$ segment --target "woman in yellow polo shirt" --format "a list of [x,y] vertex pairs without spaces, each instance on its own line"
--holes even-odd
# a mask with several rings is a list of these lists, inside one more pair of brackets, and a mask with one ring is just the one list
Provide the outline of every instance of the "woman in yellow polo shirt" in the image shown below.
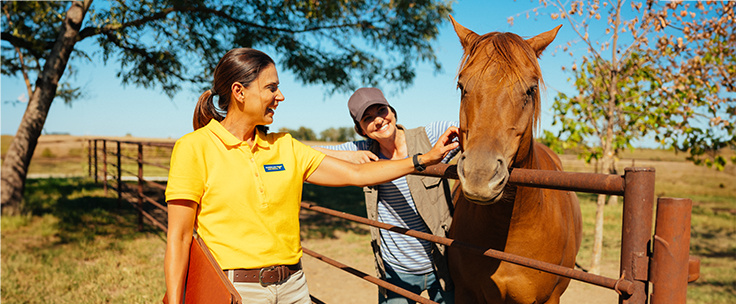
[[[195,131],[177,140],[172,156],[166,195],[168,206],[168,230],[165,263],[167,294],[170,303],[181,303],[192,233],[194,228],[212,251],[215,258],[247,303],[310,303],[309,294],[300,261],[302,255],[298,221],[303,181],[328,186],[361,186],[379,184],[410,173],[424,166],[439,163],[449,151],[457,147],[457,128],[447,130],[429,153],[400,160],[375,162],[358,165],[327,156],[295,140],[287,133],[267,133],[265,126],[272,123],[275,110],[284,97],[278,87],[279,81],[274,62],[268,55],[253,49],[242,48],[229,51],[219,62],[214,72],[213,88],[200,96],[193,121]],[[218,96],[218,105],[214,104],[214,96]]]

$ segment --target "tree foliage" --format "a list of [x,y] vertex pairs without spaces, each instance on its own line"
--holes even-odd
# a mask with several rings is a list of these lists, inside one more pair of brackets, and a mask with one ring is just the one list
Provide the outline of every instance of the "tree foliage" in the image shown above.
[[301,141],[314,141],[318,140],[318,138],[314,131],[312,129],[302,126],[300,126],[297,130],[286,128],[285,127],[280,129],[279,132],[286,132],[288,133],[294,138]]
[[[397,83],[402,87],[409,85],[415,77],[415,64],[424,62],[441,69],[432,45],[438,34],[438,27],[451,11],[450,4],[440,0],[374,0],[352,1],[269,0],[218,1],[210,0],[100,1],[2,1],[2,74],[25,78],[29,97],[28,107],[2,168],[2,204],[4,213],[8,204],[19,206],[29,163],[52,102],[58,96],[68,102],[79,96],[79,89],[60,82],[61,76],[69,76],[78,60],[113,62],[117,65],[117,74],[123,85],[134,85],[146,88],[159,88],[171,97],[188,81],[208,88],[214,67],[225,52],[236,47],[254,47],[271,54],[281,68],[292,71],[302,83],[322,85],[330,92],[353,90],[360,86],[378,86],[382,83]],[[87,40],[92,47],[78,48],[76,43]]]
[[342,142],[355,141],[357,134],[353,127],[341,127],[339,128],[329,128],[321,132],[320,133],[320,141],[338,142]]
[[[725,147],[736,147],[734,127],[736,120],[736,102],[734,98],[736,73],[736,41],[734,9],[736,3],[724,1],[711,2],[611,1],[576,1],[568,2],[541,0],[542,5],[552,8],[551,19],[561,18],[569,23],[588,52],[583,55],[571,52],[572,40],[561,49],[573,58],[573,64],[562,69],[569,71],[577,94],[573,96],[560,92],[554,99],[553,111],[556,122],[562,126],[557,136],[567,141],[562,147],[576,146],[583,149],[581,156],[588,161],[599,158],[604,164],[604,171],[615,173],[614,157],[625,148],[632,148],[632,141],[653,138],[662,146],[688,152],[694,163],[712,165],[721,170],[727,161],[716,152]],[[604,28],[600,33],[595,28]]]
[[[360,86],[391,82],[409,85],[415,76],[414,63],[425,61],[441,69],[431,43],[438,36],[438,26],[451,11],[450,5],[439,1],[334,1],[252,0],[246,1],[170,0],[166,1],[114,1],[95,3],[90,8],[83,28],[79,34],[79,40],[94,39],[104,62],[115,61],[119,64],[118,75],[124,84],[132,84],[148,88],[160,85],[169,96],[175,94],[186,80],[206,84],[214,67],[225,52],[234,47],[249,47],[262,48],[277,59],[283,67],[294,72],[297,78],[308,84],[321,84],[338,91],[350,91]],[[28,65],[26,70],[38,72],[56,40],[58,26],[69,6],[68,2],[40,1],[36,2],[3,2],[4,22],[10,26],[2,32],[2,39],[12,46],[3,45],[3,74],[16,76],[22,69],[15,47],[20,48]],[[75,48],[75,56],[93,61],[93,54]]]
[[[597,159],[602,172],[616,174],[616,155],[625,148],[632,148],[632,142],[652,137],[663,146],[689,152],[691,160],[721,169],[726,165],[725,159],[716,152],[727,146],[736,147],[734,84],[736,73],[736,42],[734,9],[736,3],[728,1],[708,2],[593,0],[580,1],[540,0],[540,5],[550,10],[549,18],[565,20],[588,52],[582,55],[572,51],[573,40],[561,48],[573,58],[571,66],[562,68],[570,72],[575,94],[557,93],[552,107],[555,124],[560,124],[559,133],[555,135],[547,130],[543,139],[555,149],[576,148],[587,162]],[[598,196],[591,273],[599,273],[602,243],[604,194]],[[534,8],[534,12],[540,15],[540,8]],[[610,202],[615,204],[616,198],[612,195]],[[513,17],[508,21],[513,24]]]
[[295,130],[284,127],[279,129],[279,132],[287,132],[295,139],[303,141],[313,141],[342,142],[346,142],[355,140],[357,135],[352,127],[343,127],[337,128],[331,127],[320,132],[319,137],[316,134],[312,129],[302,126]]

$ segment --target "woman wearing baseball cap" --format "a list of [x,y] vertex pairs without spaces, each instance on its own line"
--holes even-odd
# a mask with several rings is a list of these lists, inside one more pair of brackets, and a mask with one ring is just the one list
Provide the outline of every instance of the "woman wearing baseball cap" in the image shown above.
[[[319,146],[314,148],[328,155],[355,163],[364,163],[382,160],[401,160],[429,151],[447,129],[458,126],[458,122],[438,121],[419,128],[407,129],[397,123],[397,113],[378,88],[360,88],[349,98],[348,107],[357,133],[368,139],[331,146]],[[408,175],[379,185],[364,187],[367,212],[370,219],[402,227],[445,237],[450,227],[452,210],[451,192],[447,180],[429,176]],[[453,285],[449,275],[444,246],[404,235],[371,227],[373,252],[379,277],[395,285],[418,294],[426,289],[430,298],[439,303],[454,303]],[[379,303],[410,303],[409,299],[390,291],[379,288]],[[457,152],[457,147],[442,160],[447,163]]]

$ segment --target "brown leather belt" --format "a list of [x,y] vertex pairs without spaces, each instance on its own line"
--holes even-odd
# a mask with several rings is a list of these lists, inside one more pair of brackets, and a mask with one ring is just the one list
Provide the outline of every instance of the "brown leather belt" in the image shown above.
[[302,269],[301,261],[299,263],[292,265],[278,265],[257,269],[234,269],[224,270],[225,274],[229,276],[231,271],[233,274],[233,282],[259,283],[264,286],[265,286],[281,282],[286,280],[293,274]]

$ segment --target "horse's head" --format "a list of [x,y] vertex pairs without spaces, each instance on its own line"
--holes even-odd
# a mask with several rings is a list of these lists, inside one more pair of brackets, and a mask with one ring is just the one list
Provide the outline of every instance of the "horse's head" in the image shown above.
[[462,94],[460,112],[461,143],[464,151],[458,162],[458,173],[465,197],[473,202],[486,205],[498,202],[503,196],[511,167],[524,167],[529,165],[533,143],[533,132],[538,121],[540,113],[539,87],[542,83],[542,77],[537,58],[554,39],[560,27],[525,40],[516,34],[493,32],[481,36],[457,23],[454,19],[450,17],[461,42],[464,52],[458,75],[458,87]]

